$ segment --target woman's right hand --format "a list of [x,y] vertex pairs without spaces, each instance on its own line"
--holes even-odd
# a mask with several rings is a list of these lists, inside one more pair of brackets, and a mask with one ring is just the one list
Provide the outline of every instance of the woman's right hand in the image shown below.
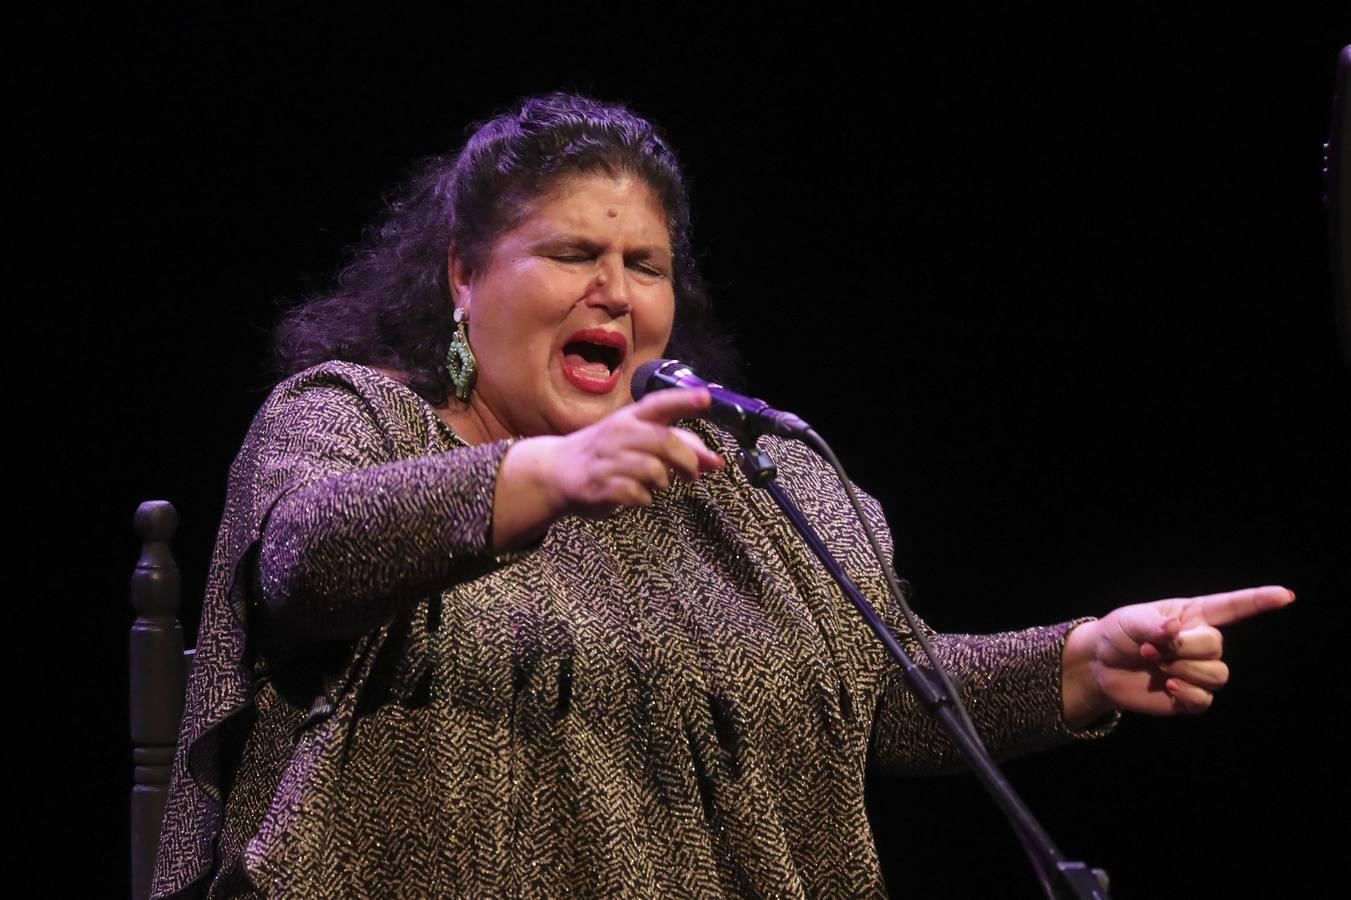
[[697,436],[670,424],[706,409],[712,401],[706,389],[672,389],[655,392],[638,402],[627,405],[590,426],[564,436],[543,436],[519,441],[508,450],[498,474],[493,511],[493,548],[498,551],[524,546],[541,537],[552,522],[569,514],[603,518],[622,506],[650,506],[655,492],[669,487],[673,476],[693,482],[704,472],[720,470],[726,464],[722,457],[707,448]]

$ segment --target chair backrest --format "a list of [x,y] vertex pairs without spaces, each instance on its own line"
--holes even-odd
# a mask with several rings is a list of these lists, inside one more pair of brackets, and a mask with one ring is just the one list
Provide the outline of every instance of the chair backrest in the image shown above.
[[168,501],[147,501],[139,505],[134,518],[134,530],[143,547],[130,581],[130,598],[137,616],[130,630],[130,726],[133,772],[130,808],[131,822],[131,895],[136,900],[148,897],[189,669],[192,651],[185,651],[183,631],[178,619],[181,594],[179,573],[168,544],[177,530],[177,512]]

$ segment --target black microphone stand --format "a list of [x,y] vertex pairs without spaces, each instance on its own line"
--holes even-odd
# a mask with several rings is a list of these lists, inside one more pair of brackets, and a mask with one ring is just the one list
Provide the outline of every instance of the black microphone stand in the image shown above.
[[929,675],[917,667],[857,587],[850,580],[793,501],[776,481],[777,468],[770,457],[755,446],[755,429],[737,429],[740,446],[739,466],[752,485],[767,490],[833,577],[898,664],[908,687],[928,713],[937,719],[978,778],[1015,830],[1039,875],[1044,891],[1054,900],[1109,900],[1105,872],[1089,869],[1084,862],[1066,860],[997,767],[975,735],[971,734],[955,712],[951,701]]

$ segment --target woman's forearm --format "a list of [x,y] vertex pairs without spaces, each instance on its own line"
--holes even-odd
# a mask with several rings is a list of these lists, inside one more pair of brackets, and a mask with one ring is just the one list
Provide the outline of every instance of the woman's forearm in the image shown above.
[[472,570],[492,552],[491,532],[495,482],[507,444],[497,442],[342,472],[294,489],[277,501],[266,520],[257,560],[257,584],[264,607],[288,630],[307,638],[351,637],[379,623],[398,608],[445,588]]

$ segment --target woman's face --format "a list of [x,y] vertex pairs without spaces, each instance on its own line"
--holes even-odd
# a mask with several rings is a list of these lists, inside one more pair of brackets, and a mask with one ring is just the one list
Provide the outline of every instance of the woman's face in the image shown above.
[[469,343],[478,362],[478,375],[470,403],[490,439],[513,435],[565,434],[593,423],[630,401],[631,374],[641,363],[660,356],[670,336],[674,311],[671,246],[661,203],[642,179],[601,175],[568,177],[531,204],[523,220],[499,237],[479,270],[470,272],[451,251],[451,278],[456,304],[467,312]]

